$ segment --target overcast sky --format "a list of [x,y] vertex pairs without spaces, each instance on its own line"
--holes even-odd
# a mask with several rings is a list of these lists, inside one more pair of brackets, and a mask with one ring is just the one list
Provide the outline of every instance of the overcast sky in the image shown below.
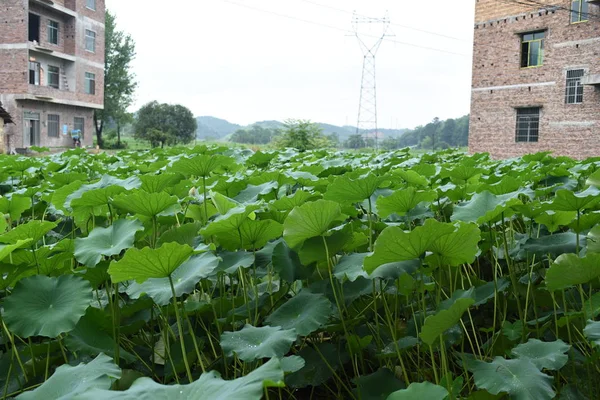
[[[402,0],[169,0],[106,0],[108,9],[116,14],[118,27],[131,34],[136,43],[137,57],[133,65],[139,84],[134,109],[151,100],[186,105],[197,116],[213,116],[243,125],[258,121],[299,118],[339,125],[356,125],[363,58],[357,39],[352,34],[352,11],[373,17],[382,17],[389,11],[393,36],[384,41],[377,55],[377,73],[379,126],[386,128],[409,128],[426,123],[436,117],[443,119],[459,117],[469,112],[474,0],[449,1],[445,0],[414,1]],[[371,30],[361,30],[361,34],[380,34],[382,27],[373,25]],[[422,29],[439,35],[430,34],[405,27]],[[444,50],[437,51],[420,47]]]

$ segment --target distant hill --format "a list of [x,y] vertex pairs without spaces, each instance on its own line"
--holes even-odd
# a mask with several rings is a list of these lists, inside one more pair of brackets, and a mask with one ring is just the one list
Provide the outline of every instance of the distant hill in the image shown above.
[[[197,117],[198,126],[197,137],[200,139],[227,140],[229,135],[233,134],[236,130],[248,128],[253,125],[257,125],[263,128],[272,129],[278,129],[283,128],[284,124],[283,122],[273,120],[261,121],[245,126],[231,123],[225,120],[209,116]],[[323,123],[318,123],[325,135],[337,134],[341,140],[345,140],[350,136],[356,134],[356,127],[348,126],[339,126]],[[406,129],[378,129],[386,137],[395,137],[400,136],[406,132]]]

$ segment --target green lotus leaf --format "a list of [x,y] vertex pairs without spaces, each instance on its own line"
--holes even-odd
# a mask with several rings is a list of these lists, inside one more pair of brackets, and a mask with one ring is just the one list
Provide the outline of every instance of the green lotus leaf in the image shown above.
[[176,242],[176,243],[189,245],[190,247],[195,248],[200,245],[201,241],[199,232],[203,224],[196,222],[193,223],[188,223],[172,228],[161,235],[157,242],[157,246],[160,246],[165,243]]
[[364,271],[363,267],[364,259],[369,254],[365,253],[356,253],[343,256],[335,267],[334,271],[334,275],[338,280],[343,281],[346,279],[352,282],[356,281],[360,277],[367,278],[368,280],[369,275]]
[[[71,351],[92,356],[96,356],[103,353],[115,358],[115,341],[109,333],[112,320],[111,321],[104,311],[93,307],[89,307],[86,313],[79,321],[73,330],[64,338],[66,347]],[[119,354],[120,358],[129,363],[133,363],[137,360],[133,355],[121,348],[120,347]]]
[[600,253],[600,225],[598,225],[592,229],[588,234],[587,239],[587,251],[589,252],[596,253]]
[[153,399],[186,400],[199,399],[222,400],[259,400],[263,398],[265,388],[272,387],[282,387],[284,376],[279,359],[272,359],[257,369],[242,377],[234,380],[228,381],[221,379],[220,374],[214,371],[203,373],[198,380],[186,385],[161,385],[148,378],[137,379],[129,389],[123,392],[95,389],[77,397],[78,400],[130,400]]
[[289,283],[293,283],[298,280],[306,279],[310,276],[312,271],[303,266],[297,253],[288,247],[284,241],[282,241],[276,245],[271,254],[271,259],[274,271],[276,271],[282,279]]
[[13,195],[9,198],[5,197],[0,197],[0,213],[9,215],[12,221],[18,221],[21,217],[22,213],[32,207],[32,202],[30,198],[25,197],[17,195]]
[[400,178],[410,185],[421,186],[425,187],[429,185],[429,181],[423,176],[417,172],[412,170],[397,169],[392,172],[392,174]]
[[258,328],[250,325],[246,325],[242,330],[234,332],[225,332],[221,335],[220,342],[222,348],[225,354],[230,357],[236,354],[238,358],[244,361],[251,361],[264,358],[283,357],[289,350],[292,344],[297,338],[297,334],[293,329],[289,330],[284,330],[280,327],[274,327],[266,326]]
[[490,393],[495,395],[503,392],[508,393],[512,399],[519,400],[550,400],[555,397],[555,393],[552,388],[553,379],[549,376],[540,372],[536,365],[530,360],[526,358],[513,360],[507,360],[497,356],[492,362],[488,363],[477,361],[469,368],[473,373],[476,386],[480,389],[485,389]]
[[495,220],[504,213],[508,213],[508,210],[513,206],[523,204],[518,195],[523,194],[523,190],[503,195],[495,195],[487,191],[476,193],[470,201],[455,207],[451,220],[454,221],[475,222],[479,224],[483,224]]
[[325,199],[335,201],[342,204],[350,204],[363,201],[370,198],[386,178],[370,173],[368,173],[355,179],[353,179],[346,175],[337,178],[327,187],[327,191],[324,196]]
[[114,185],[108,187],[95,189],[86,191],[87,192],[82,193],[81,197],[74,199],[70,202],[70,207],[74,209],[78,207],[96,207],[109,204],[115,196],[126,191],[125,187]]
[[590,208],[600,202],[600,189],[590,186],[588,189],[582,192],[576,193],[570,190],[563,189],[556,192],[556,196],[551,204],[553,210],[558,211],[581,211],[585,209]]
[[428,382],[421,383],[411,383],[407,389],[400,390],[388,395],[387,400],[411,400],[416,399],[439,400],[444,400],[449,394],[447,389],[441,386]]
[[130,280],[136,280],[139,284],[151,278],[167,278],[182,264],[192,255],[193,249],[189,246],[176,243],[167,243],[156,249],[152,249],[147,247],[142,249],[132,248],[128,250],[120,261],[115,261],[111,262],[108,271],[114,283]]
[[581,258],[574,254],[563,254],[556,259],[546,274],[545,280],[548,290],[553,291],[565,289],[572,286],[588,283],[594,279],[600,277],[600,254],[596,253],[589,253],[586,257]]
[[305,366],[305,361],[302,357],[298,356],[289,356],[280,359],[281,369],[287,374],[293,373],[301,369]]
[[406,213],[414,208],[421,203],[426,202],[430,203],[437,199],[437,193],[434,191],[418,191],[413,187],[408,187],[392,192],[394,193],[387,197],[379,197],[376,202],[379,215],[381,218],[385,218],[394,213],[400,216],[406,215]]
[[7,257],[16,250],[27,246],[31,244],[32,240],[30,239],[26,239],[28,240],[18,240],[16,243],[12,244],[4,245],[0,245],[0,261],[1,261]]
[[290,299],[266,318],[266,323],[272,326],[278,326],[284,329],[295,329],[297,334],[301,336],[307,336],[317,330],[327,322],[332,313],[332,303],[322,294],[316,294],[306,291],[302,291]]
[[238,230],[219,231],[219,233],[215,233],[222,247],[228,250],[239,250],[237,249],[253,250],[260,249],[270,241],[278,238],[282,235],[283,227],[280,223],[272,220],[257,220],[245,219],[238,228]]
[[176,196],[171,196],[165,192],[149,193],[139,190],[129,194],[122,194],[113,199],[113,205],[118,208],[126,211],[132,214],[136,214],[148,217],[155,217],[159,215],[170,215],[180,210],[179,200]]
[[[219,263],[219,259],[210,252],[206,252],[197,256],[193,256],[178,267],[171,275],[175,292],[177,297],[193,292],[198,282],[202,279],[211,275]],[[157,305],[163,306],[169,304],[172,298],[172,292],[169,280],[168,278],[151,278],[142,283],[131,282],[126,291],[131,298],[136,299],[145,294],[152,298]]]
[[303,388],[309,386],[317,387],[328,381],[332,377],[336,370],[348,360],[347,354],[343,352],[340,353],[336,345],[329,343],[321,343],[314,346],[306,346],[297,354],[305,360],[305,366],[299,370],[291,374],[286,377],[286,384],[293,388]]
[[226,213],[219,216],[214,220],[208,224],[209,225],[199,232],[205,237],[218,236],[221,234],[226,235],[230,235],[232,231],[237,232],[246,220],[255,218],[254,212],[262,206],[260,203],[256,203],[247,205],[235,207],[228,210]]
[[600,346],[600,322],[598,322],[590,320],[591,321],[588,321],[586,326],[584,329],[584,334],[587,338],[591,340],[598,346]]
[[235,197],[235,200],[243,204],[257,201],[260,197],[267,195],[278,189],[279,185],[278,182],[271,182],[266,182],[259,185],[254,185],[250,184]]
[[274,201],[271,204],[276,210],[283,211],[291,210],[304,204],[310,200],[315,198],[319,196],[303,190],[297,190],[293,195],[284,197]]
[[538,368],[540,370],[544,369],[557,371],[564,367],[568,361],[567,351],[572,347],[559,339],[552,342],[543,342],[537,339],[529,339],[527,343],[518,344],[511,352],[512,355],[519,359],[526,358],[532,361]]
[[37,389],[21,394],[16,399],[21,400],[90,398],[88,393],[93,389],[109,389],[114,381],[121,377],[121,371],[119,367],[115,365],[112,359],[104,354],[100,354],[93,360],[86,364],[80,364],[76,366],[64,365],[58,367],[53,375]]
[[293,249],[297,249],[307,240],[311,238],[326,235],[328,231],[342,218],[342,212],[339,204],[335,202],[326,200],[318,200],[314,202],[307,203],[293,209],[285,220],[283,236],[288,245]]
[[19,225],[8,232],[0,235],[0,243],[16,244],[20,241],[29,240],[34,244],[40,240],[49,232],[57,226],[57,223],[46,221],[33,220],[23,224]]
[[431,346],[433,345],[435,341],[449,329],[458,323],[463,315],[476,301],[472,298],[459,298],[449,309],[440,311],[436,314],[426,318],[421,332],[419,336],[423,342]]
[[232,158],[220,155],[211,155],[204,154],[189,158],[183,157],[174,163],[171,168],[171,171],[179,173],[187,177],[208,177],[213,172],[220,168],[228,167],[235,163]]
[[4,312],[3,317],[11,331],[22,337],[41,336],[55,338],[62,333],[71,331],[80,319],[84,315],[92,300],[92,288],[87,280],[71,275],[63,275],[55,278],[38,275],[22,279],[18,282],[10,296],[6,297],[4,304]]
[[237,207],[241,207],[242,204],[232,199],[217,192],[211,192],[210,195],[213,204],[219,214],[223,215],[227,214],[228,211]]
[[413,231],[407,232],[398,227],[390,226],[383,231],[375,242],[374,253],[365,259],[364,266],[367,273],[372,274],[375,269],[382,265],[402,261],[406,261],[420,258],[430,247],[434,241],[451,234],[457,229],[454,225],[441,223],[429,218],[424,225],[416,228]]
[[140,176],[141,184],[141,189],[146,192],[151,193],[157,193],[162,192],[176,185],[183,180],[183,176],[179,174],[167,173],[162,173],[158,175],[144,175]]
[[357,378],[354,381],[357,387],[353,391],[357,399],[368,400],[382,400],[387,398],[392,393],[405,387],[404,383],[399,380],[389,368],[381,368],[369,375],[364,375]]
[[509,340],[514,341],[521,339],[523,334],[524,327],[523,322],[520,320],[513,323],[505,320],[502,326],[502,331],[503,335],[507,337]]
[[82,197],[84,193],[92,190],[108,188],[108,187],[115,186],[121,187],[127,190],[138,188],[141,184],[139,178],[135,176],[125,179],[119,179],[109,175],[104,175],[99,181],[92,184],[83,185],[66,197],[66,199],[63,205],[67,208],[71,208],[71,202]]
[[441,236],[435,239],[427,249],[433,253],[425,258],[430,266],[438,267],[443,266],[457,266],[468,263],[472,263],[480,250],[478,245],[481,238],[481,234],[479,228],[474,224],[458,223],[458,228],[453,232],[449,234]]
[[[53,205],[57,210],[60,210],[65,213],[69,213],[69,209],[65,206],[67,198],[77,191],[80,188],[85,184],[81,181],[76,181],[68,184],[69,185],[62,186],[58,188],[48,195],[47,201]],[[70,200],[69,203],[70,206]]]
[[549,210],[535,217],[535,220],[537,223],[545,225],[549,232],[553,233],[557,231],[561,226],[567,226],[575,219],[577,215],[575,211],[555,211]]
[[258,150],[251,157],[247,159],[247,163],[255,166],[259,168],[263,168],[267,167],[272,160],[277,157],[277,152],[271,152],[265,153]]
[[[556,257],[564,253],[576,253],[577,234],[570,232],[564,232],[538,238],[529,238],[518,253],[517,258],[523,259],[527,257],[538,256],[545,256],[550,255]],[[585,242],[585,236],[580,236],[580,240],[582,247]]]
[[98,227],[91,231],[87,238],[79,238],[75,239],[75,250],[74,254],[78,262],[89,267],[94,267],[99,263],[103,256],[109,257],[114,255],[118,255],[123,250],[133,247],[135,239],[135,233],[145,228],[139,220],[129,220],[121,219],[114,222],[114,224],[107,228]]

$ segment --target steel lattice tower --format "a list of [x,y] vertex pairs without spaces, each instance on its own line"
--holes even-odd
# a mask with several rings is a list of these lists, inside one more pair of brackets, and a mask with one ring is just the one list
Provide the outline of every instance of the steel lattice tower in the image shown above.
[[[354,32],[364,56],[357,127],[357,134],[363,135],[366,147],[369,133],[374,133],[375,147],[378,147],[377,99],[376,70],[376,55],[383,41],[388,34],[390,24],[390,20],[387,14],[384,18],[373,18],[357,15],[355,12],[352,22]],[[366,35],[359,33],[359,29],[362,24],[381,25],[383,29],[381,36]],[[375,41],[366,42],[365,37],[375,38]]]

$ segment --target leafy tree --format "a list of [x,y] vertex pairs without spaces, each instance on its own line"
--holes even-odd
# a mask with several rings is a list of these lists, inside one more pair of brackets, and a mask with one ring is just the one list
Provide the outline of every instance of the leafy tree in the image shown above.
[[261,126],[256,124],[248,128],[243,129],[239,129],[231,135],[230,141],[237,143],[252,144],[268,144],[276,137],[280,134],[279,129],[261,127]]
[[[134,128],[134,134],[136,138],[150,141],[153,147],[160,145],[162,148],[166,144],[190,143],[194,139],[197,128],[197,123],[191,111],[182,105],[173,105],[161,103],[155,101],[145,104],[138,112]],[[163,133],[158,135],[155,131]]]
[[456,121],[453,119],[449,119],[445,121],[444,121],[441,129],[440,136],[440,140],[448,144],[452,143],[453,139],[454,132],[455,132],[457,128],[456,125]]
[[137,86],[135,75],[131,70],[131,63],[136,56],[135,43],[130,35],[117,29],[115,16],[106,10],[105,39],[106,47],[104,79],[104,110],[98,110],[94,112],[94,123],[98,145],[103,148],[104,142],[102,134],[106,120],[114,120],[118,126],[127,123],[129,117],[127,111],[133,100],[133,95]]
[[365,147],[365,142],[363,137],[359,134],[354,134],[356,135],[352,135],[347,139],[346,143],[346,147],[349,148],[353,149],[357,149]]
[[282,135],[277,138],[276,142],[276,146],[280,148],[294,148],[302,152],[308,150],[331,147],[331,143],[329,139],[323,135],[322,130],[318,125],[308,120],[300,120],[290,119],[285,121]]

